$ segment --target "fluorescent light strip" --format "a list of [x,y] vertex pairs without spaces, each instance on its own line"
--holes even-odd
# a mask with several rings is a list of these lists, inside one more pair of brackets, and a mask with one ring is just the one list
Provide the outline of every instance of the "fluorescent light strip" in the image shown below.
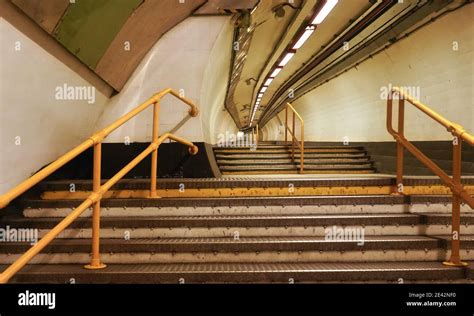
[[273,80],[273,78],[269,78],[269,80],[268,78],[264,85],[265,86],[269,86]]
[[305,31],[293,47],[294,50],[301,48],[304,44],[310,37],[316,28],[313,26],[307,26],[309,27],[306,27]]
[[267,91],[266,90],[269,88],[267,87],[262,87],[261,91],[259,92],[263,93]]
[[279,66],[282,67],[286,66],[286,65],[291,59],[295,54],[293,53],[287,53],[287,54],[280,63]]
[[259,93],[258,96],[258,98],[262,98],[264,94],[263,93]]
[[331,12],[338,2],[338,0],[327,0],[326,4],[323,7],[312,22],[312,24],[317,24],[315,25],[321,24],[324,20],[329,14]]
[[282,68],[276,68],[270,76],[272,78],[274,78],[281,72]]

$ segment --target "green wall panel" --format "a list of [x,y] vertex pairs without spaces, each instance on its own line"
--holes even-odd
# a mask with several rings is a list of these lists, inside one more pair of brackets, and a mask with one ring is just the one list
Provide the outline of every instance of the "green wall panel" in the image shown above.
[[75,0],[75,3],[70,4],[62,20],[58,25],[54,33],[55,38],[81,60],[94,70],[98,63],[115,37],[134,10],[144,1],[142,0]]

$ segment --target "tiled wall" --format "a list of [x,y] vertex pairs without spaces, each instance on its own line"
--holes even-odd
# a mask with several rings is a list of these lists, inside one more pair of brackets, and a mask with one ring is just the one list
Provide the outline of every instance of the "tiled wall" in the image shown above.
[[[420,87],[420,100],[445,117],[464,126],[469,132],[474,133],[474,50],[474,24],[472,20],[474,13],[474,4],[470,4],[456,11],[446,15],[393,45],[386,50],[336,78],[321,86],[294,102],[295,107],[305,120],[305,136],[308,141],[342,141],[346,137],[351,142],[383,141],[392,140],[385,127],[386,109],[386,101],[381,98],[381,88],[391,84],[395,86],[411,86]],[[406,134],[410,140],[448,140],[450,136],[445,129],[412,107],[407,106],[406,117]],[[274,117],[264,130],[267,139],[279,139],[278,122]],[[452,50],[456,42],[459,50]]]

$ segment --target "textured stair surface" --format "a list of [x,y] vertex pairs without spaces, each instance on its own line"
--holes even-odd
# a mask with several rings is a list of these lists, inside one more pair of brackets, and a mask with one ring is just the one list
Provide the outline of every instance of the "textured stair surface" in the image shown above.
[[[359,245],[357,241],[327,240],[322,236],[299,236],[283,237],[277,236],[275,237],[244,237],[236,239],[227,237],[209,238],[138,238],[127,240],[105,238],[101,240],[101,250],[105,252],[124,253],[131,252],[135,253],[142,252],[243,252],[266,251],[334,251],[390,250],[397,249],[405,250],[422,249],[449,249],[450,245],[448,236],[365,236],[364,243]],[[44,253],[89,253],[91,245],[90,239],[56,239],[44,249]],[[5,253],[25,253],[31,245],[26,242],[5,242],[0,245],[0,252]],[[474,249],[474,235],[466,235],[461,238],[464,249]]]
[[[109,266],[103,270],[90,271],[82,268],[91,260],[91,209],[87,210],[13,278],[10,282],[27,283],[110,283],[219,283],[234,282],[251,283],[274,282],[400,282],[453,282],[472,283],[472,268],[446,267],[440,263],[449,258],[451,246],[451,198],[447,196],[400,196],[379,194],[355,196],[285,196],[166,198],[157,199],[141,198],[106,198],[101,201],[101,260]],[[39,239],[83,201],[76,199],[43,199],[44,192],[67,192],[71,180],[43,182],[22,198],[19,210],[0,214],[0,222],[11,229],[38,229]],[[393,177],[355,176],[344,178],[284,178],[262,179],[249,177],[214,179],[165,179],[158,181],[159,189],[175,191],[183,183],[187,189],[240,188],[286,188],[291,184],[301,187],[377,187],[393,185]],[[474,261],[474,212],[463,205],[461,221],[461,257],[467,261]],[[0,242],[0,270],[4,269],[32,246],[28,241]],[[115,190],[141,190],[149,188],[149,179],[122,180],[115,186]],[[440,181],[432,178],[407,179],[406,185],[439,185]],[[74,181],[77,191],[91,191],[91,181]],[[339,230],[348,230],[350,234],[344,239],[328,236],[328,230]],[[462,179],[466,183],[472,183],[474,179]]]
[[276,263],[266,264],[256,263],[252,264],[230,263],[185,264],[109,265],[105,270],[86,270],[78,265],[48,265],[28,266],[14,277],[13,282],[24,283],[69,283],[73,278],[75,283],[204,283],[243,282],[247,283],[270,282],[287,283],[292,282],[342,282],[385,281],[400,282],[400,280],[427,281],[433,280],[444,281],[463,279],[472,276],[472,272],[467,268],[444,267],[438,262],[411,262],[389,263],[379,262],[381,263]]
[[[101,227],[105,228],[108,227],[125,228],[132,227],[136,228],[143,227],[163,227],[167,228],[172,227],[271,227],[308,226],[318,227],[334,225],[342,226],[379,225],[387,226],[392,225],[447,225],[451,223],[451,217],[447,215],[392,214],[372,214],[350,215],[295,215],[280,215],[276,216],[268,215],[212,216],[187,216],[131,217],[106,217],[101,220]],[[40,218],[4,217],[3,222],[13,228],[20,228],[25,227],[42,229],[54,227],[58,220],[54,218]],[[79,218],[70,225],[71,228],[82,228],[91,227],[91,218]],[[470,225],[474,224],[474,213],[463,216],[461,223],[465,225]]]
[[[215,147],[214,152],[217,163],[220,169],[223,174],[270,174],[274,173],[285,174],[298,173],[299,166],[301,161],[301,150],[297,148],[295,152],[295,159],[293,160],[291,154],[291,146],[285,145],[277,145],[269,143],[260,144],[256,148],[242,147]],[[305,173],[360,173],[369,174],[375,172],[374,163],[367,154],[366,150],[362,147],[344,146],[311,146],[307,145],[304,150],[304,165]]]

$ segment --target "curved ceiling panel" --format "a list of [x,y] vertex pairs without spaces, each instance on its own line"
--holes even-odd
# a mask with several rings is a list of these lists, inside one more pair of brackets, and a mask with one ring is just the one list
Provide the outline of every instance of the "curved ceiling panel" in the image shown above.
[[94,70],[98,63],[128,18],[144,0],[113,1],[105,0],[81,0],[71,4],[54,32],[56,39],[88,66]]
[[[118,90],[122,88],[145,55],[163,35],[194,12],[199,7],[206,2],[203,0],[183,1],[183,2],[172,0],[159,1],[153,0],[145,0],[144,2],[125,23],[111,44],[98,64],[96,70],[97,74]],[[128,43],[130,49],[124,49],[124,43]]]
[[52,33],[61,19],[70,3],[70,0],[50,0],[46,1],[42,0],[12,0],[12,4],[13,3],[20,8],[33,20],[38,24],[47,32],[50,34]]
[[232,116],[237,126],[242,127],[247,124],[250,114],[250,105],[254,96],[256,84],[269,59],[275,50],[280,44],[283,36],[294,19],[296,15],[300,12],[301,5],[301,1],[295,1],[290,5],[288,1],[280,0],[275,0],[271,1],[261,1],[258,5],[251,13],[242,14],[240,24],[237,28],[234,43],[234,47],[233,68],[231,72],[229,86],[225,106]]

